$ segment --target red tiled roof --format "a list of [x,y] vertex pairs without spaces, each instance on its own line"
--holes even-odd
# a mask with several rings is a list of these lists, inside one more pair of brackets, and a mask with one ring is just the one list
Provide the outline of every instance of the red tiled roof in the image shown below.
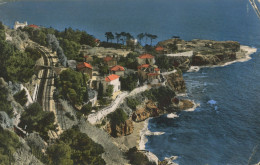
[[92,69],[92,68],[91,64],[89,64],[85,62],[78,64],[77,67],[78,69],[87,68]]
[[117,65],[109,69],[112,71],[124,71],[125,70],[124,67],[120,66],[121,65]]
[[138,69],[145,68],[147,68],[151,65],[147,64],[143,64],[143,65],[138,66]]
[[84,58],[88,58],[90,56],[85,55],[87,56],[84,56]]
[[109,82],[119,78],[120,76],[113,74],[110,75],[105,78],[106,83],[107,82]]
[[159,68],[155,68],[155,71],[160,71],[160,69]]
[[100,42],[100,40],[99,39],[95,39],[95,42]]
[[164,48],[160,46],[159,46],[158,47],[157,46],[155,50],[157,51],[161,51],[165,49]]
[[39,28],[39,26],[33,24],[29,24],[31,25],[28,25],[28,27],[37,28]]
[[150,54],[143,54],[138,57],[141,59],[151,59],[155,57]]
[[102,59],[107,62],[112,60],[113,58],[109,56],[106,57]]

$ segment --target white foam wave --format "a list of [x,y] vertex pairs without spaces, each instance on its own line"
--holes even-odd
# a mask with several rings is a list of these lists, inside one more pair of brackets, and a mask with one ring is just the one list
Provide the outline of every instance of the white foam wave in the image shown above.
[[174,162],[174,161],[178,159],[178,156],[173,156],[169,157],[166,157],[163,159],[167,161],[167,164],[174,165],[180,165],[178,163]]
[[187,93],[179,93],[175,96],[182,97],[187,97]]
[[238,59],[233,61],[227,62],[221,65],[204,66],[191,66],[189,70],[186,72],[197,72],[202,68],[209,68],[222,67],[238,62],[245,62],[250,60],[251,59],[251,55],[255,53],[256,51],[257,53],[257,48],[247,46],[243,45],[241,45],[240,48],[241,50],[246,52],[245,55],[245,57],[241,58]]
[[207,103],[211,105],[215,105],[217,102],[218,101],[213,100],[209,100]]
[[167,118],[175,118],[180,117],[175,113],[169,113],[171,114],[167,114]]
[[148,125],[150,118],[149,118],[145,120],[144,126],[142,130],[140,132],[140,136],[141,138],[139,144],[139,150],[145,150],[145,145],[148,141],[149,140],[145,137],[148,136],[157,136],[165,134],[165,132],[152,132],[148,129]]

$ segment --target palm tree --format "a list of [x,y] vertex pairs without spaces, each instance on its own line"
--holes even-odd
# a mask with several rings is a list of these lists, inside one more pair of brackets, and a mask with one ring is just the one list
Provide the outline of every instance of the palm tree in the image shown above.
[[140,42],[141,45],[142,40],[145,36],[144,33],[141,33],[137,35],[137,37]]

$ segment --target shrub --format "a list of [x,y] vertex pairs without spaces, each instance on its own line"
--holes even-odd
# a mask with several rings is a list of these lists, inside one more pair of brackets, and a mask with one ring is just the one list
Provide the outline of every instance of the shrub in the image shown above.
[[17,102],[21,105],[24,106],[28,100],[27,97],[26,91],[24,89],[18,92],[14,95],[14,98],[16,101]]

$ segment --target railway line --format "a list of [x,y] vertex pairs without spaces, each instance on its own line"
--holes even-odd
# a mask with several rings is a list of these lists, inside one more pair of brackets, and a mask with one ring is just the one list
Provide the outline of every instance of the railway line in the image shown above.
[[[56,64],[53,59],[54,57],[49,51],[45,50],[45,48],[41,46],[37,45],[36,46],[35,46],[37,49],[41,53],[43,58],[44,64],[43,72],[42,74],[37,97],[37,100],[41,106],[42,106],[44,111],[54,112],[55,116],[55,121],[58,125],[58,127],[64,129],[64,123],[63,118],[60,117],[62,122],[61,121],[62,124],[61,125],[58,121],[58,111],[61,111],[62,106],[59,106],[60,103],[56,102],[53,98],[53,88],[55,75],[53,70],[52,69],[55,65]],[[50,131],[50,137],[53,139],[57,137],[58,137],[58,133],[54,132],[55,131]]]

